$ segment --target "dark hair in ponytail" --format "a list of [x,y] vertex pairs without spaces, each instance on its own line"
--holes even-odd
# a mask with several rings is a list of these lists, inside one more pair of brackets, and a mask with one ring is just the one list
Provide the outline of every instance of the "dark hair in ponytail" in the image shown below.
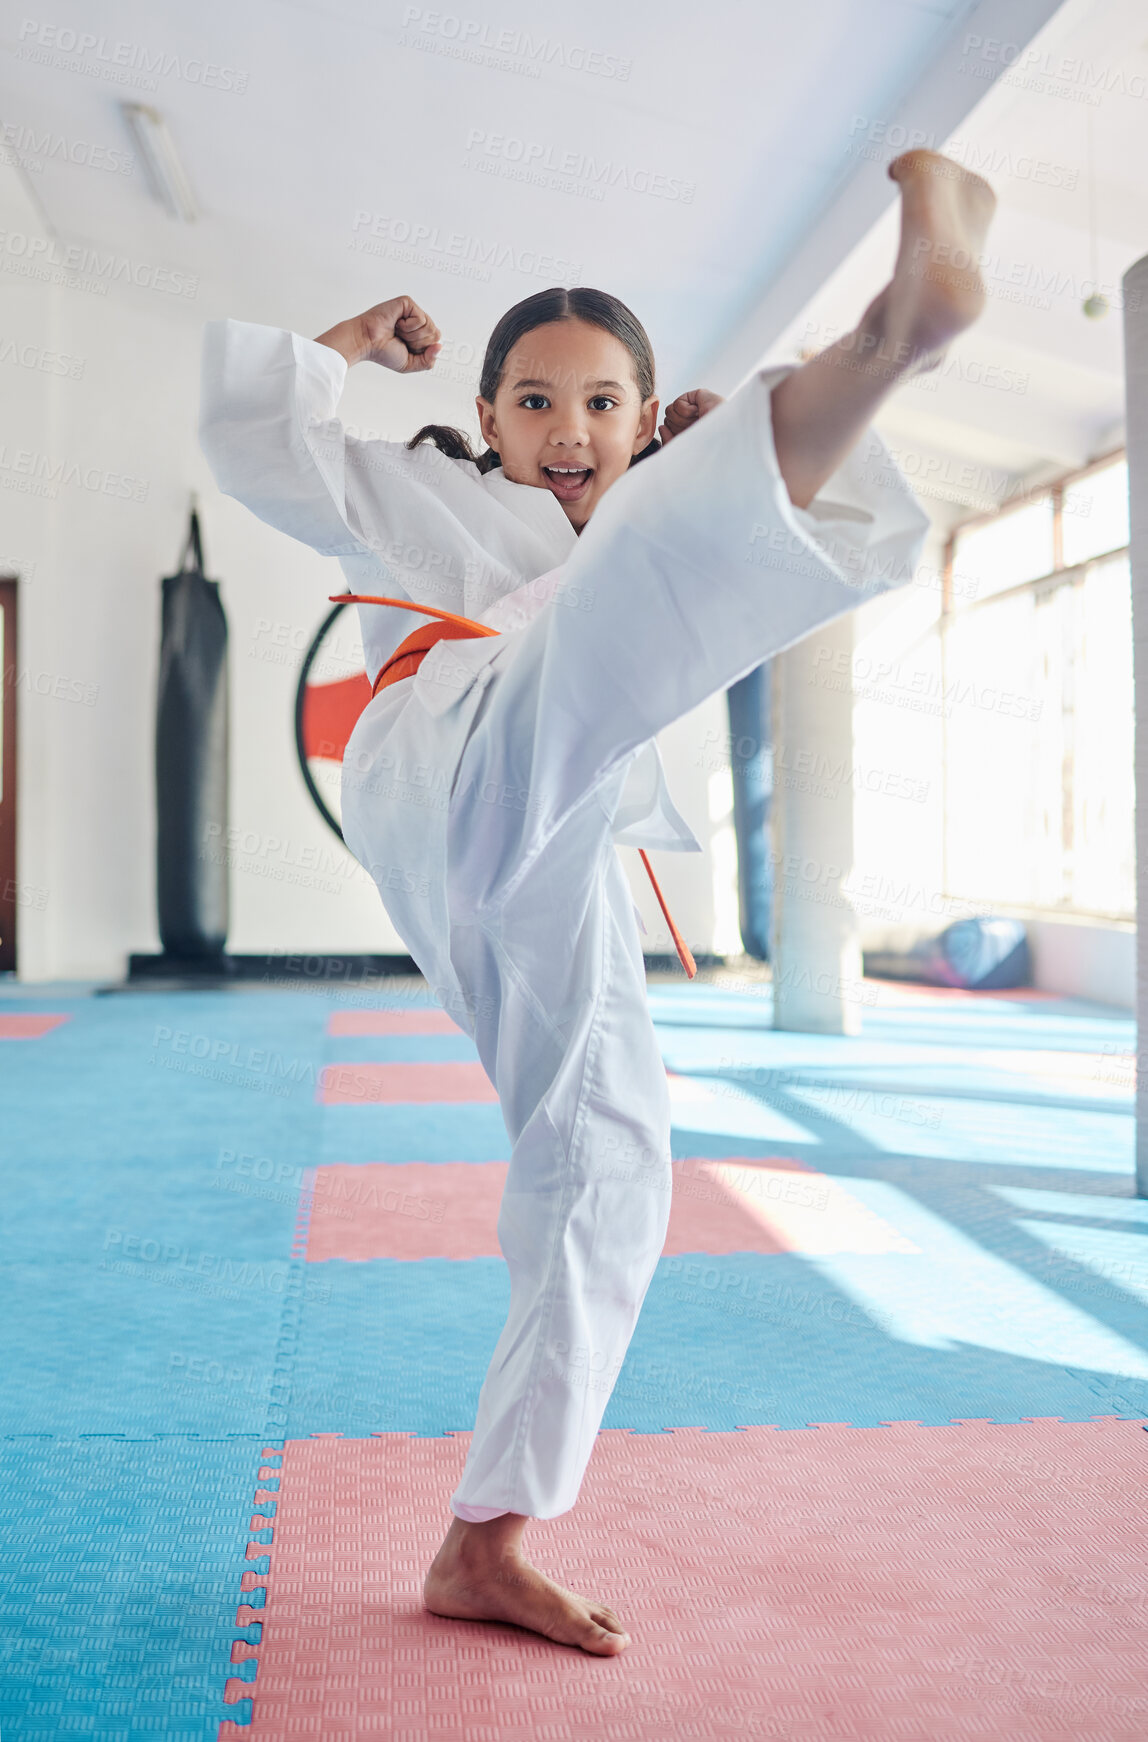
[[[507,360],[516,343],[532,329],[563,320],[578,319],[602,329],[623,342],[633,361],[637,385],[643,402],[655,393],[655,365],[651,346],[646,332],[633,312],[615,296],[589,287],[558,287],[540,291],[513,306],[498,321],[488,341],[479,382],[479,396],[492,403],[501,383]],[[466,434],[454,427],[426,424],[406,444],[409,450],[428,440],[449,458],[473,461],[482,474],[502,464],[498,453],[488,447],[481,455],[476,455]],[[632,460],[632,464],[658,450],[660,444],[655,438]]]

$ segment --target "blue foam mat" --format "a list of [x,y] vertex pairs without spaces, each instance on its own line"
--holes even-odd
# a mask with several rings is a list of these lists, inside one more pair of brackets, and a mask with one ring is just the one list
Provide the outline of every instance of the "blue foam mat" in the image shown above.
[[38,1742],[73,1732],[108,1742],[163,1735],[184,1742],[216,1742],[220,1720],[235,1713],[221,1701],[226,1678],[240,1672],[229,1663],[241,1574],[254,1564],[245,1559],[261,1438],[125,1440],[92,1437],[0,1441],[0,1473],[5,1499],[0,1541],[0,1725],[5,1742]]
[[418,1034],[386,1035],[333,1036],[328,1039],[327,1047],[332,1060],[341,1063],[376,1062],[394,1064],[410,1062],[427,1063],[470,1062],[478,1060],[478,1053],[472,1041],[463,1034],[419,1035]]
[[336,1105],[325,1108],[320,1157],[323,1162],[399,1162],[508,1161],[511,1147],[497,1103],[396,1104]]
[[[804,1426],[821,1420],[873,1425],[898,1418],[935,1424],[976,1416],[1014,1422],[1033,1415],[1087,1421],[1094,1413],[1148,1414],[1148,1382],[950,1339],[942,1349],[916,1345],[888,1333],[877,1306],[869,1310],[815,1266],[792,1255],[726,1254],[662,1258],[604,1419],[604,1426],[652,1433],[687,1424],[725,1430],[748,1425]],[[471,1427],[482,1377],[504,1320],[510,1294],[505,1266],[497,1259],[336,1262],[309,1267],[330,1279],[330,1301],[305,1304],[293,1369],[286,1437],[336,1431],[353,1438],[384,1431],[433,1435]],[[906,1260],[866,1259],[880,1296],[879,1272]],[[924,1289],[929,1260],[912,1260]]]

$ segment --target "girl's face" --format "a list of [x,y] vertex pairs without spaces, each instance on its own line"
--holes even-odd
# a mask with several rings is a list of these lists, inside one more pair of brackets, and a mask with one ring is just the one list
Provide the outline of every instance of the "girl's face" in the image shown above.
[[631,354],[621,341],[595,325],[573,318],[541,325],[526,334],[510,352],[493,403],[477,398],[483,440],[500,455],[503,473],[512,481],[551,490],[576,530],[580,533],[603,494],[655,435],[659,400],[641,400]]

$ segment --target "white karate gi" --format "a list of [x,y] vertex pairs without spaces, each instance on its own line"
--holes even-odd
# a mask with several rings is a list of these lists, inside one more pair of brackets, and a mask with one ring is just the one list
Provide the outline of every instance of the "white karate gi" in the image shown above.
[[[438,998],[471,1035],[498,1094],[513,1148],[497,1229],[511,1279],[511,1307],[483,1386],[470,1453],[451,1508],[473,1522],[508,1512],[551,1518],[573,1506],[600,1422],[664,1241],[671,1198],[668,1086],[649,1014],[636,914],[614,843],[684,851],[698,845],[670,802],[653,739],[660,729],[824,622],[912,574],[929,523],[879,439],[870,432],[806,511],[792,507],[774,455],[769,393],[788,369],[757,372],[728,401],[614,484],[579,538],[553,495],[422,446],[348,439],[335,415],[347,368],[338,352],[285,331],[230,321],[207,326],[200,439],[219,486],[267,522],[340,561],[350,590],[419,600],[505,630],[497,637],[438,643],[415,674],[380,692],[358,721],[344,758],[342,818],[347,845],[374,877],[391,919]],[[424,618],[384,607],[359,607],[369,677]]]

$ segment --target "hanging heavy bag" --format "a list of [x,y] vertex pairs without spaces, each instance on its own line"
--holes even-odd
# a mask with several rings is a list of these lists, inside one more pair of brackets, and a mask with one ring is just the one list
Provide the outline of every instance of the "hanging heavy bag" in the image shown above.
[[229,918],[227,851],[228,791],[228,724],[227,625],[217,583],[205,578],[198,514],[193,511],[179,572],[162,580],[162,627],[156,729],[157,872],[158,927],[165,956],[205,964],[223,957]]

